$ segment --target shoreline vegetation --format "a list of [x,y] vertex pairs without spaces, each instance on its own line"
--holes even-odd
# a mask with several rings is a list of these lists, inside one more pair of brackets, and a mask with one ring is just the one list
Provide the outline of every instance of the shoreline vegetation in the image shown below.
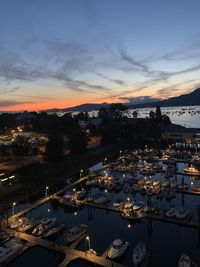
[[[34,184],[34,188],[32,182],[28,188],[26,185],[18,184],[14,185],[14,187],[10,187],[10,190],[7,191],[3,190],[0,191],[0,209],[8,209],[13,202],[22,202],[26,200],[29,200],[39,193],[41,194],[45,194],[45,187],[48,185],[52,191],[56,190],[56,184],[63,182],[68,179],[79,173],[81,169],[85,171],[90,167],[102,161],[104,157],[111,158],[119,153],[121,147],[110,145],[112,146],[101,147],[97,150],[88,153],[77,155],[72,155],[72,157],[68,157],[60,162],[48,164],[43,170],[40,174],[37,180],[41,180],[39,184]],[[27,194],[28,196],[29,199],[27,199]],[[29,167],[29,165],[26,166]]]

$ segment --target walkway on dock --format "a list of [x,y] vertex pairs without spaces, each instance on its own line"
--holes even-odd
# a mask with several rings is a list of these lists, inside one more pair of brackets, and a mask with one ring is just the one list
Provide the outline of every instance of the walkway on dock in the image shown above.
[[66,246],[50,241],[24,233],[22,233],[8,229],[6,229],[7,232],[13,236],[17,238],[19,238],[28,242],[26,247],[40,246],[56,252],[65,255],[65,259],[59,265],[59,267],[64,267],[73,260],[76,259],[80,259],[85,260],[92,263],[107,267],[125,267],[125,265],[106,259],[105,255],[103,253],[103,256],[99,256],[75,249],[71,247]]

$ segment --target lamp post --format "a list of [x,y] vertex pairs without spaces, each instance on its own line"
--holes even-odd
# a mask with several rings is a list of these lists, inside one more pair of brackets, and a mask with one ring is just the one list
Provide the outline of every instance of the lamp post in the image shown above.
[[90,237],[88,236],[86,236],[86,239],[88,243],[88,251],[92,250],[91,249],[91,246]]
[[16,203],[15,201],[12,205],[12,215],[16,214],[15,213],[15,209]]
[[83,169],[81,169],[80,172],[80,180],[82,178],[83,174]]
[[49,194],[49,187],[47,186],[46,185],[45,192],[46,198]]

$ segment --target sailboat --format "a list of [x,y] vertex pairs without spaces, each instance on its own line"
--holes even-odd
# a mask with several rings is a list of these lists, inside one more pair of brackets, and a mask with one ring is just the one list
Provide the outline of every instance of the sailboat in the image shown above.
[[134,249],[133,250],[133,260],[134,266],[138,266],[144,259],[146,255],[146,247],[144,243],[138,243]]

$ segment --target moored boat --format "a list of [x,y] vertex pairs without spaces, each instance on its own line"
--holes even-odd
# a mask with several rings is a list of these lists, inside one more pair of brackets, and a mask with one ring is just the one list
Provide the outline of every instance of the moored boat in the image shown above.
[[87,225],[83,224],[79,225],[81,226],[75,226],[72,228],[65,234],[64,239],[66,243],[70,243],[78,239],[83,234],[87,232]]
[[41,220],[40,224],[35,228],[33,229],[32,234],[38,236],[42,236],[40,235],[44,234],[44,232],[52,228],[54,227],[52,226],[54,226],[56,222],[56,218],[46,218],[42,220]]
[[138,201],[139,202],[135,202],[132,208],[134,210],[132,211],[137,211],[141,209],[144,205],[144,202]]
[[113,259],[121,257],[125,252],[129,245],[129,242],[125,241],[120,240],[122,239],[117,239],[115,240],[114,240],[109,250],[108,251],[108,258]]
[[13,260],[16,255],[23,249],[24,245],[20,239],[14,238],[9,238],[0,244],[0,265],[4,266],[4,264],[6,264]]
[[54,236],[64,229],[65,227],[65,225],[64,224],[60,224],[52,228],[48,231],[45,233],[43,237],[46,238],[48,238]]
[[134,249],[133,250],[133,262],[134,266],[138,266],[144,259],[146,255],[146,247],[144,243],[138,243]]

